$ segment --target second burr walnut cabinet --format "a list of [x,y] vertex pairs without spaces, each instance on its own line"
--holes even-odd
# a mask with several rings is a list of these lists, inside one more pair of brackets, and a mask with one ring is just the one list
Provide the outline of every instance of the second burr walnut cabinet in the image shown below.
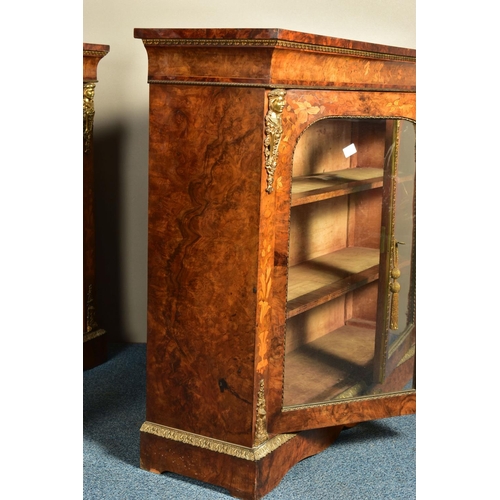
[[415,51],[277,29],[135,29],[135,37],[143,40],[149,60],[150,113],[147,384],[146,419],[141,429],[141,468],[155,472],[171,471],[221,486],[238,498],[257,499],[272,490],[295,463],[330,446],[344,427],[358,422],[415,413]]
[[83,370],[89,369],[105,362],[107,358],[107,338],[106,331],[98,325],[95,303],[96,293],[95,227],[94,194],[94,148],[93,143],[94,103],[94,97],[97,80],[97,69],[99,62],[109,53],[110,45],[83,43],[83,241],[84,245],[83,252]]

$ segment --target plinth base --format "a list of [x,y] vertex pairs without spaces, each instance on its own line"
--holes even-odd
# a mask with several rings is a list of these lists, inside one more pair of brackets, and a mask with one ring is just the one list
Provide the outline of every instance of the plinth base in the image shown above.
[[83,334],[83,370],[90,369],[103,363],[107,360],[107,340],[104,329],[101,329]]
[[284,434],[275,436],[256,448],[249,448],[213,439],[149,422],[145,422],[141,428],[141,468],[155,473],[172,472],[225,488],[234,497],[249,500],[256,500],[261,498],[277,486],[286,473],[297,463],[305,458],[321,452],[333,443],[344,426],[305,431],[295,434]]

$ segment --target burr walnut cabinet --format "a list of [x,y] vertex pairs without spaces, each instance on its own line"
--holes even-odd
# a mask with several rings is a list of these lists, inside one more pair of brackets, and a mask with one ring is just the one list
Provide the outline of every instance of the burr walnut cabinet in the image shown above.
[[102,363],[107,359],[106,338],[106,331],[98,326],[95,302],[95,280],[96,276],[95,259],[95,231],[93,143],[94,96],[97,79],[97,67],[99,62],[109,51],[109,45],[83,43],[83,241],[84,245],[83,252],[83,369],[89,369]]
[[148,55],[150,96],[147,380],[146,419],[141,428],[141,468],[158,473],[169,471],[225,487],[234,497],[256,499],[271,491],[295,463],[328,447],[345,427],[364,421],[415,413],[415,51],[277,29],[135,29],[135,37],[142,40]]

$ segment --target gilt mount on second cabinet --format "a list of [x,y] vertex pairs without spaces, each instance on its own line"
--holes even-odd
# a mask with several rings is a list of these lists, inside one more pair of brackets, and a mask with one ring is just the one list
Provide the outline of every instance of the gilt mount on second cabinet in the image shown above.
[[222,486],[237,498],[258,499],[273,489],[293,464],[328,447],[345,427],[358,422],[415,413],[415,51],[277,29],[135,29],[135,37],[142,39],[148,55],[150,98],[148,269],[148,323],[146,420],[141,429],[141,467],[152,472],[170,471]]

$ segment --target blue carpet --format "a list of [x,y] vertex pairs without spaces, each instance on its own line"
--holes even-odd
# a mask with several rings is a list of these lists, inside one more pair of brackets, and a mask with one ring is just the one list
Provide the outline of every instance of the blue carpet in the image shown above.
[[[139,469],[139,429],[145,419],[146,344],[119,344],[110,346],[109,361],[84,373],[83,406],[83,500],[174,500],[227,500],[231,498],[224,489],[170,473],[158,475]],[[416,498],[415,458],[416,444],[416,417],[412,415],[363,423],[342,432],[337,441],[326,450],[295,465],[276,488],[266,496],[265,500],[408,500]]]

